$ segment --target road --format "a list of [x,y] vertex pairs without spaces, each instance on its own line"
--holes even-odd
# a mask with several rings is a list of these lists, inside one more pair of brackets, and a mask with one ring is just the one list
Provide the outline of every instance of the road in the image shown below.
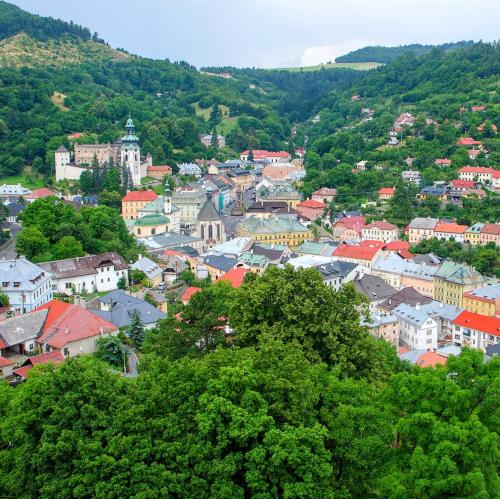
[[139,363],[138,357],[137,356],[133,350],[133,349],[128,346],[125,347],[125,348],[128,355],[128,365],[127,374],[126,372],[127,377],[137,377],[138,375],[138,371],[137,367]]
[[15,247],[16,246],[15,242],[17,233],[21,230],[21,225],[14,223],[5,224],[9,230],[11,235],[11,239],[4,245],[0,251],[0,259],[16,259],[17,253]]

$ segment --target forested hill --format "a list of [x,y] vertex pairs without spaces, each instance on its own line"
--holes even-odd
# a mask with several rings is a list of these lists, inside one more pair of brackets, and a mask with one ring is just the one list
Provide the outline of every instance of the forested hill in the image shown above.
[[23,32],[38,40],[46,40],[50,38],[58,39],[65,35],[72,35],[85,40],[95,39],[93,41],[100,41],[96,35],[91,33],[89,29],[70,22],[70,23],[48,17],[43,17],[31,14],[23,10],[16,6],[4,1],[0,1],[0,40],[10,37],[18,33]]
[[455,50],[464,48],[473,44],[473,41],[460,41],[458,42],[448,43],[440,45],[430,45],[414,44],[391,47],[379,46],[369,46],[350,52],[347,54],[336,58],[334,62],[341,63],[372,62],[377,62],[386,64],[393,61],[404,54],[411,52],[417,56],[426,54],[437,48],[444,50]]

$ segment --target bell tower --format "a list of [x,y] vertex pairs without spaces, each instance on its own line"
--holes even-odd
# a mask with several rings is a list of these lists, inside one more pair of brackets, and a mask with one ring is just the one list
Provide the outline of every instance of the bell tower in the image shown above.
[[141,184],[141,158],[140,153],[139,140],[135,133],[135,127],[129,112],[129,116],[125,128],[126,135],[122,137],[121,142],[122,142],[121,153],[121,164],[125,166],[129,170],[132,180],[134,186],[137,186]]

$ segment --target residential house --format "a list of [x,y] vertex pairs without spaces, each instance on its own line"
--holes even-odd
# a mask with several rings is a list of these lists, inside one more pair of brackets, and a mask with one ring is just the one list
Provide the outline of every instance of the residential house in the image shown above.
[[42,334],[37,340],[44,352],[61,351],[64,357],[73,357],[78,355],[95,353],[97,346],[97,342],[99,338],[118,335],[119,330],[115,325],[99,317],[82,307],[55,300],[53,300],[36,310],[49,310],[44,324]]
[[311,198],[312,200],[322,202],[326,204],[330,204],[334,199],[337,193],[336,189],[324,187],[312,193]]
[[339,243],[329,242],[306,241],[294,249],[296,254],[307,254],[324,256],[331,257],[336,248],[338,247]]
[[333,236],[334,240],[339,241],[361,241],[362,229],[366,224],[366,220],[364,216],[347,216],[334,223],[332,228],[333,230]]
[[252,239],[247,237],[237,237],[220,244],[213,247],[207,250],[207,254],[213,255],[224,256],[230,258],[237,258],[241,255],[249,250],[252,245]]
[[410,113],[407,112],[402,114],[395,120],[394,124],[394,128],[396,128],[406,126],[411,127],[414,125],[416,118]]
[[0,198],[5,198],[16,197],[14,198],[24,197],[32,193],[32,191],[24,187],[20,184],[4,184],[0,186]]
[[45,187],[33,190],[30,194],[25,195],[24,198],[28,203],[34,202],[35,200],[54,196],[57,196],[57,193],[48,188]]
[[295,220],[284,217],[272,217],[265,219],[252,216],[247,218],[238,224],[236,230],[237,235],[241,237],[248,237],[256,241],[271,244],[283,244],[287,246],[294,247],[299,245],[306,240],[312,239],[312,231]]
[[417,244],[421,241],[426,239],[430,239],[434,237],[434,230],[439,221],[438,219],[429,217],[427,218],[417,217],[411,221],[408,227],[408,235],[410,244]]
[[139,211],[148,204],[153,201],[157,199],[158,195],[154,191],[149,190],[145,191],[131,191],[126,194],[122,199],[122,218],[130,220],[135,220],[139,218]]
[[179,165],[179,175],[192,175],[196,177],[200,176],[202,172],[201,168],[197,165],[193,163],[184,163]]
[[274,179],[288,179],[292,178],[292,174],[299,172],[305,172],[304,168],[302,164],[288,163],[274,163],[264,166],[261,176]]
[[379,304],[383,302],[390,297],[396,294],[397,290],[379,277],[373,275],[365,274],[361,277],[359,277],[353,281],[356,291],[364,296],[368,300],[370,312],[374,312],[377,308]]
[[483,286],[486,282],[485,278],[473,268],[467,265],[447,260],[439,268],[434,277],[434,299],[443,303],[459,307],[463,307],[463,294]]
[[335,259],[355,263],[361,265],[370,271],[373,265],[373,264],[381,253],[380,247],[375,245],[368,246],[356,245],[350,245],[342,242],[335,250],[332,255]]
[[244,269],[253,273],[261,274],[265,271],[269,264],[269,262],[265,256],[261,255],[256,255],[251,252],[246,252],[238,257],[239,262],[245,265]]
[[445,240],[453,240],[460,243],[464,242],[464,236],[465,232],[468,227],[467,225],[461,225],[454,222],[449,223],[439,222],[434,229],[434,237],[438,239]]
[[497,316],[500,317],[500,284],[489,284],[485,286],[463,294],[463,307],[467,310],[471,312],[487,316],[493,317]]
[[282,260],[289,257],[292,251],[286,245],[274,244],[257,243],[253,243],[249,250],[255,255],[265,256],[269,263],[273,265],[277,265],[282,262]]
[[476,146],[482,147],[482,142],[474,139],[470,137],[462,137],[457,140],[457,146],[463,146],[467,147]]
[[115,290],[105,295],[97,298],[88,305],[88,310],[95,315],[108,322],[113,324],[120,329],[129,327],[132,322],[134,314],[137,312],[145,329],[150,329],[156,326],[157,322],[162,319],[166,318],[166,315],[148,302],[130,295],[123,290]]
[[434,198],[440,201],[446,201],[448,196],[448,188],[445,186],[428,186],[423,188],[417,196],[418,200],[426,200],[432,198]]
[[390,344],[396,346],[399,344],[399,319],[393,315],[384,314],[384,315],[371,312],[367,320],[363,320],[362,324],[368,327],[369,333],[376,338],[382,338]]
[[298,212],[294,209],[285,201],[257,201],[246,207],[245,217],[252,216],[263,218],[268,218],[272,215],[276,216],[292,218],[294,219],[298,218]]
[[167,234],[163,234],[142,238],[141,242],[146,248],[149,254],[158,255],[164,254],[165,251],[169,250],[182,248],[188,252],[190,247],[194,251],[199,252],[203,251],[203,242],[201,238],[180,234],[171,233]]
[[363,227],[361,232],[362,240],[377,240],[386,243],[397,241],[399,236],[399,232],[398,227],[394,225],[387,222],[384,220],[382,221],[375,221]]
[[354,281],[358,276],[362,276],[365,272],[365,268],[355,263],[343,261],[339,261],[329,262],[315,266],[316,268],[321,274],[326,285],[334,289],[334,291],[339,291],[344,284]]
[[487,244],[491,242],[495,243],[498,246],[500,246],[500,224],[494,224],[486,223],[482,228],[479,236],[480,240],[480,244],[483,245]]
[[54,292],[70,295],[76,293],[88,293],[110,291],[116,289],[121,278],[128,282],[128,264],[122,256],[115,252],[108,252],[100,254],[52,261],[40,264],[40,267],[46,272],[52,274],[52,287]]
[[475,186],[475,182],[472,180],[467,180],[455,179],[450,182],[450,186],[452,190],[457,191],[466,191],[469,189],[473,189]]
[[393,310],[401,304],[405,304],[414,307],[418,305],[424,305],[432,302],[432,298],[424,295],[420,293],[415,289],[411,287],[405,287],[400,290],[383,302],[378,305],[378,312],[384,314],[391,314]]
[[240,155],[240,159],[243,161],[248,161],[251,154],[253,155],[254,161],[266,161],[270,163],[288,163],[292,160],[290,153],[284,151],[274,152],[263,150],[244,150]]
[[482,167],[467,166],[460,168],[458,172],[460,180],[470,180],[478,183],[487,184],[493,184],[493,178],[496,170],[490,167]]
[[14,369],[13,372],[17,379],[26,380],[30,372],[35,366],[40,365],[45,365],[50,363],[56,365],[61,363],[64,361],[64,357],[60,351],[55,351],[51,352],[45,353],[30,357],[28,357],[21,367]]
[[148,166],[147,169],[147,177],[148,177],[159,180],[163,180],[166,176],[171,176],[172,174],[172,169],[170,166],[166,165],[157,165],[155,166]]
[[8,260],[0,260],[0,289],[8,296],[10,305],[13,311],[17,314],[22,314],[27,313],[48,302],[52,299],[53,294],[52,285],[52,275],[41,265],[36,265],[27,260],[24,256],[18,259]]
[[254,177],[252,171],[238,168],[236,168],[226,174],[235,185],[236,191],[242,192],[246,191],[252,187],[254,182]]
[[163,281],[163,270],[157,263],[150,259],[141,255],[140,254],[138,260],[134,263],[130,265],[130,269],[143,272],[147,278],[149,287],[155,288],[160,285]]
[[298,202],[296,209],[300,216],[308,219],[312,221],[323,218],[325,214],[325,209],[328,207],[321,201],[317,201],[310,199],[308,199],[299,203]]
[[485,224],[483,223],[476,223],[467,228],[464,233],[464,242],[475,246],[481,244],[480,234]]
[[250,270],[243,268],[233,268],[224,274],[219,280],[225,282],[229,283],[233,288],[240,288],[244,281],[246,275]]
[[235,258],[228,258],[223,256],[213,255],[207,255],[204,259],[202,264],[198,265],[197,273],[199,278],[204,278],[209,275],[212,281],[216,281],[224,274],[238,265],[238,260]]
[[393,187],[384,187],[380,189],[379,188],[378,195],[379,200],[383,201],[387,201],[393,198],[395,194],[397,188]]
[[163,271],[163,278],[166,283],[170,284],[175,283],[178,279],[180,274],[184,271],[189,269],[191,267],[186,262],[186,258],[181,255],[177,255],[173,254],[167,255],[166,254],[161,257],[161,264]]
[[[203,145],[207,147],[211,147],[213,142],[213,135],[211,134],[204,134],[200,136],[200,141]],[[226,146],[226,141],[225,137],[221,135],[217,135],[217,148],[222,148]]]
[[402,171],[402,178],[404,182],[414,183],[415,185],[419,186],[421,182],[421,172],[412,170]]
[[437,166],[449,167],[452,163],[450,159],[444,158],[440,159],[436,159],[434,163]]
[[436,321],[427,314],[421,311],[420,306],[412,307],[405,304],[401,304],[393,310],[392,314],[398,318],[400,333],[400,342],[412,349],[429,351],[438,349],[438,325]]
[[273,202],[279,201],[286,202],[290,207],[295,209],[302,200],[302,194],[296,190],[291,185],[281,183],[270,187],[264,186],[260,187],[256,186],[256,201],[260,202],[264,201],[264,202],[268,201]]
[[500,318],[481,315],[470,311],[464,311],[453,321],[454,327],[454,344],[461,346],[468,346],[479,349],[485,352],[487,348],[500,344]]
[[483,151],[478,149],[472,149],[468,151],[469,159],[474,162]]
[[185,305],[187,305],[195,293],[202,291],[202,289],[198,287],[187,287],[180,297],[181,302]]

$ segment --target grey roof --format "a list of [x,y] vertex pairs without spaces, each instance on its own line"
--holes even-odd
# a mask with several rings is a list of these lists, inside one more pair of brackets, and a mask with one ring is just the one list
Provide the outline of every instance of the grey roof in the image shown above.
[[133,313],[136,309],[144,325],[154,324],[159,320],[163,319],[167,316],[155,307],[147,302],[131,296],[126,293],[122,290],[115,290],[102,297],[97,300],[106,304],[112,304],[112,310],[106,311],[89,309],[90,312],[112,323],[119,328],[129,326],[131,322]]
[[438,266],[440,265],[442,261],[440,257],[433,253],[430,253],[426,254],[416,254],[412,259],[413,262],[417,264],[423,264],[433,266]]
[[207,200],[199,212],[197,218],[200,221],[219,221],[223,219],[215,207],[210,196],[207,196]]
[[145,245],[148,249],[150,251],[173,248],[173,247],[189,245],[201,241],[201,239],[186,235],[182,234],[174,233],[166,233],[163,234],[147,237],[141,239],[141,243]]
[[130,268],[135,270],[142,271],[149,279],[153,279],[158,276],[162,274],[162,269],[158,264],[146,257],[142,257],[134,263],[130,265]]
[[398,355],[401,360],[406,360],[412,363],[412,364],[416,364],[416,363],[420,356],[427,352],[425,351],[427,350],[411,350],[403,354],[399,355]]
[[372,267],[372,270],[402,275],[432,281],[433,277],[437,271],[439,267],[418,264],[404,260],[397,255],[390,253],[389,254],[380,256],[375,262]]
[[[50,278],[51,274],[44,269],[42,265],[38,266],[23,258],[12,260],[0,260],[0,285],[5,288],[6,291],[13,287],[13,283],[17,282],[20,283],[15,289],[16,291],[29,290],[33,290],[39,287],[42,281],[44,281]],[[5,287],[3,283],[9,283]]]
[[483,228],[485,224],[479,222],[474,224],[465,230],[466,233],[480,233]]
[[381,325],[389,324],[397,322],[399,320],[396,316],[389,314],[378,314],[371,312],[367,320],[365,317],[361,320],[362,325],[370,327],[378,327]]
[[379,305],[379,307],[385,310],[391,311],[402,303],[414,306],[418,304],[423,305],[432,302],[432,298],[424,296],[412,287],[407,287],[402,289],[395,294]]
[[26,207],[26,205],[14,202],[12,202],[5,205],[7,207],[9,214],[9,216],[14,216],[23,211]]
[[61,145],[57,148],[56,152],[69,152],[67,148],[63,145]]
[[324,279],[328,279],[334,277],[338,277],[345,278],[359,265],[354,263],[339,260],[334,262],[327,263],[316,266],[316,268],[322,275]]
[[199,254],[198,250],[192,247],[188,246],[173,246],[175,247],[171,248],[173,250],[191,257],[195,257],[199,256]]
[[422,327],[428,319],[432,318],[432,316],[424,311],[420,308],[416,307],[412,307],[406,304],[402,303],[392,311],[393,315],[404,321],[409,323],[418,327]]
[[42,330],[44,324],[48,313],[48,309],[44,309],[16,317],[0,322],[0,337],[7,347],[13,346],[28,341],[37,337]]
[[454,306],[437,301],[433,301],[423,305],[420,308],[421,311],[435,318],[437,317],[451,321],[455,320],[464,310],[463,308],[454,307]]
[[491,284],[469,292],[467,294],[475,297],[482,298],[490,300],[494,300],[500,296],[500,284]]
[[490,358],[494,357],[495,356],[500,356],[500,343],[496,343],[496,344],[486,347],[486,355]]
[[254,255],[265,256],[268,260],[277,262],[280,261],[285,252],[285,249],[277,249],[265,247],[257,244],[255,244],[250,248]]
[[203,262],[210,266],[226,272],[233,268],[238,262],[238,260],[234,258],[228,258],[223,256],[213,255],[209,255],[205,257]]
[[377,301],[385,299],[393,295],[398,291],[379,277],[366,274],[360,279],[355,279],[354,284],[356,291],[364,295],[371,301]]
[[410,230],[411,229],[422,229],[429,230],[434,229],[437,224],[439,223],[439,219],[435,218],[429,218],[417,217],[412,220],[409,225]]
[[420,193],[421,195],[436,196],[441,196],[447,193],[448,191],[447,187],[443,186],[427,186],[422,189]]

